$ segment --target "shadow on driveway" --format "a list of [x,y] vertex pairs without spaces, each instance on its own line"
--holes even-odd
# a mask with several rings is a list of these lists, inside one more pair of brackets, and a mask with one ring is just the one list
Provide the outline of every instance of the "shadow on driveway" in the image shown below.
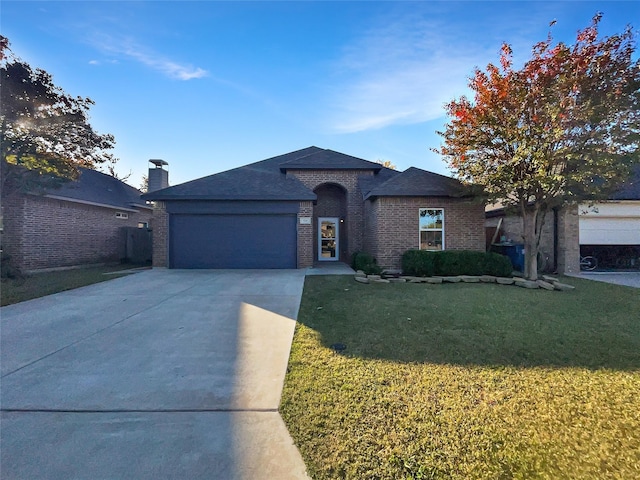
[[2,308],[2,405],[1,454],[3,478],[227,478],[231,479],[306,478],[304,465],[277,411],[304,280],[304,271],[192,271],[154,270]]

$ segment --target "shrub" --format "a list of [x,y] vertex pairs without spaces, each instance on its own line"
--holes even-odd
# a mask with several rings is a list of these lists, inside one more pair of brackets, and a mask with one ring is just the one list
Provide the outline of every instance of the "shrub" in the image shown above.
[[416,276],[433,276],[435,273],[435,252],[422,251],[418,250],[408,250],[403,255],[401,260],[403,273]]
[[492,252],[485,254],[484,274],[505,277],[510,276],[513,270],[512,262],[507,256]]
[[441,251],[437,252],[413,250],[409,250],[402,255],[402,269],[405,274],[417,276],[434,276],[480,275],[511,276],[512,266],[508,257],[494,253],[488,253],[476,251]]
[[378,266],[374,257],[369,254],[362,252],[355,252],[352,256],[352,265],[351,265],[354,270],[362,270],[366,275],[375,274],[380,274],[382,270],[380,266]]

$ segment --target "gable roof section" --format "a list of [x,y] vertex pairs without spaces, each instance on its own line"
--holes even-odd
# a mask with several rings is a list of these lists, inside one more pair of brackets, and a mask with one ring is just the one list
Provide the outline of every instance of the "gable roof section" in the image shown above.
[[50,189],[45,192],[45,196],[52,198],[120,209],[152,208],[141,199],[141,192],[133,187],[114,177],[91,169],[80,168],[80,174],[77,180],[65,183],[59,189]]
[[268,165],[258,163],[252,164],[205,177],[144,195],[143,198],[153,200],[235,200],[312,201],[316,199],[316,195],[297,179],[293,178],[287,178],[285,174],[279,172],[276,165],[275,172],[269,170]]
[[293,170],[367,170],[377,172],[384,168],[379,164],[331,150],[327,149],[318,149],[292,159],[281,162],[280,169],[283,173],[290,169]]
[[391,176],[388,180],[372,188],[369,192],[364,195],[365,199],[371,199],[377,197],[419,197],[428,196],[451,197],[461,197],[469,195],[462,183],[455,179],[420,169],[415,167],[411,167],[405,171],[396,175]]
[[377,174],[373,175],[362,175],[358,177],[358,184],[364,199],[370,191],[394,177],[402,174],[399,171],[383,167]]

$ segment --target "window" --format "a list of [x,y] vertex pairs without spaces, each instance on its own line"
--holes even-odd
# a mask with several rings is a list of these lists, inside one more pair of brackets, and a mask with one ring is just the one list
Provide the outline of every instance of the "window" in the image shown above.
[[115,215],[116,218],[124,219],[128,219],[128,213],[118,212],[116,212]]
[[437,208],[419,208],[419,241],[421,250],[444,250],[444,210]]
[[148,228],[148,223],[146,222],[138,222],[137,227],[142,229],[143,228]]

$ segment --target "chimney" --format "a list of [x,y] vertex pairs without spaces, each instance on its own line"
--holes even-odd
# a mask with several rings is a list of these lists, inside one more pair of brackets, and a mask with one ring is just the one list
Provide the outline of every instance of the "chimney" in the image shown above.
[[168,165],[168,162],[160,159],[150,159],[149,162],[156,166],[155,168],[150,166],[148,174],[148,192],[153,192],[165,188],[169,186],[168,179],[168,171],[163,169],[163,165],[164,166]]

